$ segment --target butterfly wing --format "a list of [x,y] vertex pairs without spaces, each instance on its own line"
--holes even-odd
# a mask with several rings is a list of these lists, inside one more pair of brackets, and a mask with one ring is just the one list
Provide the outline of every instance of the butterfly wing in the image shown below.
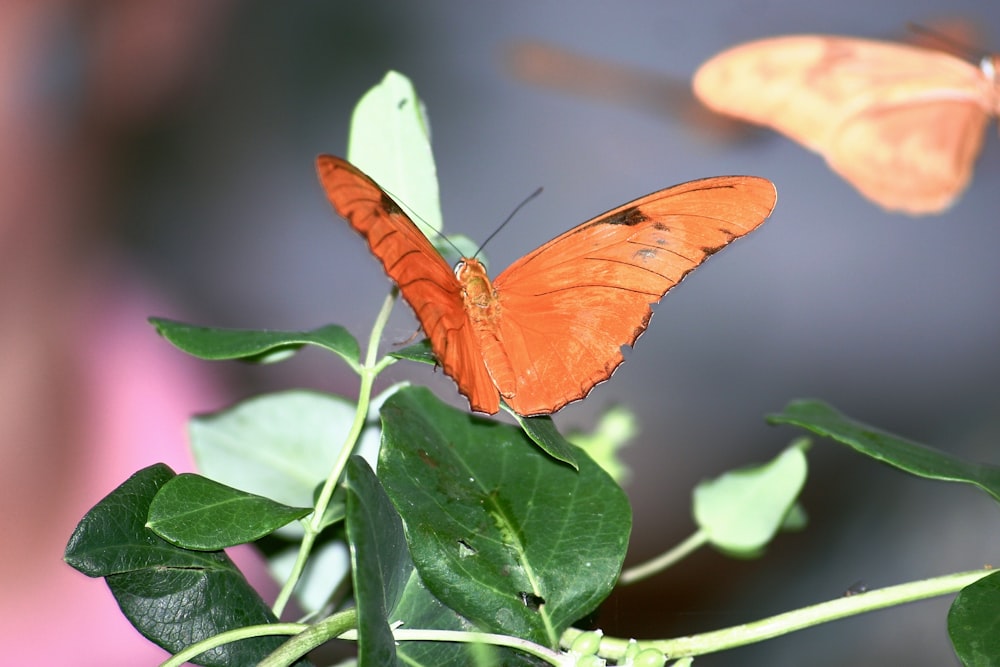
[[461,393],[467,397],[473,409],[492,414],[500,408],[498,394],[486,369],[462,303],[461,288],[452,270],[424,235],[394,201],[371,179],[346,161],[324,154],[317,159],[317,169],[320,180],[332,205],[366,240],[372,252],[381,262],[385,271],[398,287],[403,297],[414,311],[444,372],[454,379]]
[[803,35],[761,40],[740,45],[715,56],[697,70],[693,83],[695,94],[711,109],[774,128],[824,156],[830,166],[867,196],[886,208],[917,214],[936,212],[948,206],[968,183],[988,119],[994,113],[992,84],[978,67],[945,53],[911,46],[859,39]]
[[[608,212],[561,235],[511,265],[493,281],[501,315],[496,323],[495,342],[512,373],[494,372],[494,379],[509,377],[508,383],[498,388],[510,406],[521,415],[549,414],[584,396],[597,384],[607,379],[624,359],[620,347],[633,344],[645,329],[652,314],[651,307],[684,276],[730,242],[752,231],[768,217],[776,200],[775,186],[765,179],[743,176],[702,179],[659,191]],[[496,358],[495,350],[485,350],[486,358]]]

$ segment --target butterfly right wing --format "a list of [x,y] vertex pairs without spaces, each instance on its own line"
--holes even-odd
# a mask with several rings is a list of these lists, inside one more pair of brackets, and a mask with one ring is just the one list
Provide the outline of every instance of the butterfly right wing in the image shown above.
[[452,270],[426,237],[394,201],[370,178],[345,160],[329,155],[317,157],[317,173],[331,204],[366,240],[373,254],[380,260],[386,273],[395,283],[418,319],[444,372],[453,379],[474,410],[494,414],[499,408],[498,393],[485,366],[462,302],[461,288]]
[[696,95],[711,109],[774,128],[824,156],[831,167],[867,196],[886,208],[916,213],[933,213],[946,207],[968,182],[982,141],[985,126],[992,112],[993,85],[976,66],[945,53],[905,45],[850,38],[805,35],[766,39],[740,45],[715,56],[700,67],[692,81]]

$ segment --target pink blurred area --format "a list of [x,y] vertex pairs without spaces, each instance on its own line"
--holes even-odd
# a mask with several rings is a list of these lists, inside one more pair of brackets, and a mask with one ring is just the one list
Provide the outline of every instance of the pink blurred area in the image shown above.
[[207,365],[186,357],[159,338],[145,319],[152,313],[182,315],[117,251],[110,234],[119,184],[115,176],[115,156],[130,134],[165,112],[194,81],[228,3],[190,0],[175,2],[96,2],[18,1],[0,4],[0,346],[3,350],[0,383],[0,529],[6,540],[0,559],[4,664],[100,666],[155,664],[167,655],[130,628],[103,581],[87,579],[60,559],[71,531],[86,511],[138,469],[162,461],[178,472],[193,469],[184,429],[191,414],[221,407],[226,393]]

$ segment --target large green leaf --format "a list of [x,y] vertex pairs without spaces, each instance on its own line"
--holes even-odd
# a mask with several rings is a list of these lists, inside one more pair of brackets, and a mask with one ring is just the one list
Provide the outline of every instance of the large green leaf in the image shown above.
[[614,481],[582,451],[575,451],[579,472],[539,451],[519,428],[473,416],[445,405],[424,388],[397,391],[382,408],[383,442],[378,471],[388,494],[404,519],[411,554],[423,581],[437,598],[484,629],[521,636],[553,648],[568,625],[593,610],[609,593],[619,575],[631,526],[630,506],[624,494]]
[[949,611],[948,618],[948,630],[954,649],[965,667],[997,667],[1000,663],[1000,572],[996,572],[977,581],[964,588],[956,597]]
[[[267,606],[227,556],[221,551],[205,552],[182,549],[163,540],[145,526],[150,504],[157,493],[175,475],[166,465],[156,464],[136,473],[102,500],[84,516],[71,536],[64,559],[75,568],[92,577],[103,576],[126,617],[143,635],[170,652],[177,652],[196,642],[228,630],[277,621]],[[214,667],[239,667],[257,663],[282,643],[281,637],[258,637],[221,646],[201,654],[194,663]]]
[[355,368],[359,367],[360,349],[355,338],[342,326],[331,324],[309,331],[244,330],[202,327],[163,318],[154,317],[149,319],[159,333],[177,348],[193,356],[209,360],[221,360],[240,359],[247,361],[266,362],[283,360],[305,345],[319,346],[337,354]]
[[818,401],[797,401],[788,405],[782,413],[768,416],[768,421],[773,424],[794,424],[846,445],[866,455],[918,476],[938,480],[969,483],[979,487],[987,492],[996,500],[1000,500],[1000,466],[970,462],[924,445],[887,433],[864,423],[851,419],[825,403]]
[[168,481],[151,502],[147,525],[158,535],[175,545],[190,549],[212,551],[254,541],[295,520],[303,517],[311,512],[311,508],[290,507],[276,502],[268,498],[238,490],[196,474],[184,473]]

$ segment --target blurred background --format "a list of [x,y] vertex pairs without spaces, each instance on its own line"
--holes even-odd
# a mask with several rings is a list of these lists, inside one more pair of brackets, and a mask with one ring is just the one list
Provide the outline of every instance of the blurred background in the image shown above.
[[[650,327],[613,379],[555,417],[563,429],[589,428],[602,408],[620,402],[636,411],[642,432],[627,451],[636,519],[628,563],[638,563],[676,544],[691,532],[690,488],[728,468],[769,460],[797,433],[766,426],[762,417],[798,397],[820,397],[857,418],[970,459],[999,463],[1000,245],[1000,148],[991,126],[972,186],[944,215],[916,218],[884,213],[830,171],[819,157],[771,131],[714,123],[691,100],[687,81],[700,63],[735,43],[773,35],[810,32],[905,40],[907,22],[963,21],[982,49],[999,44],[1000,5],[964,0],[670,2],[342,3],[302,0],[292,7],[260,1],[45,0],[0,6],[0,474],[4,534],[5,635],[13,664],[151,665],[161,655],[126,625],[102,582],[88,580],[60,562],[67,536],[86,510],[138,468],[162,460],[181,471],[192,468],[184,439],[184,419],[266,390],[302,385],[352,396],[358,382],[333,358],[308,352],[286,364],[258,368],[191,361],[158,339],[144,317],[157,314],[209,325],[305,329],[336,321],[365,337],[389,284],[360,238],[333,214],[316,181],[312,160],[321,151],[344,155],[350,113],[358,97],[393,68],[411,77],[430,114],[446,229],[481,241],[537,186],[546,189],[488,248],[494,272],[565,229],[650,191],[702,176],[749,172],[775,181],[780,199],[770,222],[698,271],[658,306]],[[644,583],[622,590],[603,606],[597,622],[608,634],[653,639],[716,629],[836,597],[859,581],[872,588],[996,563],[1000,540],[995,504],[973,488],[918,480],[822,441],[811,450],[812,474],[802,499],[812,521],[804,532],[781,536],[762,559],[738,562],[706,551]],[[949,598],[856,618],[696,661],[700,665],[955,665],[944,626]],[[540,59],[524,58],[526,42],[568,50],[623,77],[604,97],[527,82]],[[411,364],[396,364],[382,381],[424,381],[457,406],[463,404],[448,379]],[[388,330],[389,343],[405,341],[416,331],[410,312],[400,305]],[[42,628],[66,639],[38,654]]]

